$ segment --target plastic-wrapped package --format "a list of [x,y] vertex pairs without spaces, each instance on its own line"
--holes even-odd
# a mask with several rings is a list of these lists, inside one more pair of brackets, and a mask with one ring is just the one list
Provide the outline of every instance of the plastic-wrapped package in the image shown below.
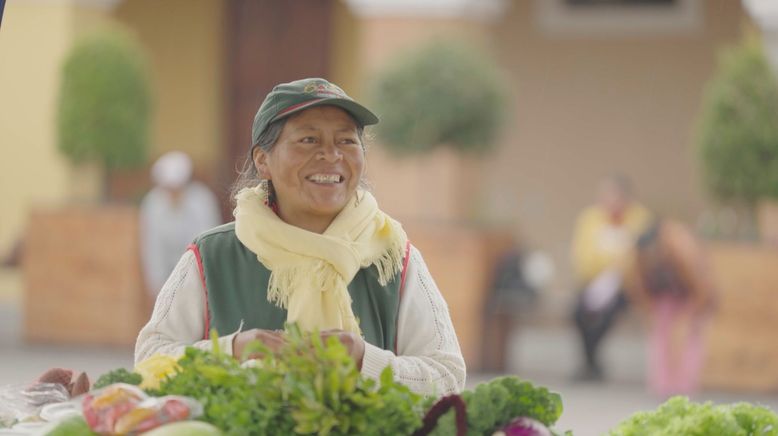
[[64,402],[69,400],[70,396],[66,388],[62,385],[58,383],[36,383],[31,385],[27,384],[19,384],[0,386],[0,427],[13,425],[16,422],[21,421],[38,416],[41,408],[47,404]]
[[82,410],[87,423],[94,432],[105,435],[123,434],[134,435],[147,431],[168,423],[196,418],[202,414],[202,405],[194,399],[179,396],[149,397],[138,387],[126,384],[115,384],[85,395],[82,401]]

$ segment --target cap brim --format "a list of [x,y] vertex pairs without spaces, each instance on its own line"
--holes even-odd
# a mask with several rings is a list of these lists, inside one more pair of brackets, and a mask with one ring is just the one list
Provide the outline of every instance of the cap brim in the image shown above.
[[320,98],[305,102],[283,111],[271,120],[274,121],[284,118],[307,109],[314,107],[328,105],[335,106],[345,110],[361,124],[365,126],[377,124],[379,120],[377,116],[365,107],[351,100],[338,98]]

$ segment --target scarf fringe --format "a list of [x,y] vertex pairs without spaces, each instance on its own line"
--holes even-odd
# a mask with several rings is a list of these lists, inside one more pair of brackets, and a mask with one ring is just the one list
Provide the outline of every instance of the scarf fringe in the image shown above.
[[392,235],[398,235],[391,242],[387,250],[382,253],[379,257],[366,265],[365,266],[375,265],[378,271],[380,285],[385,286],[395,278],[397,274],[401,272],[403,265],[403,258],[405,254],[405,247],[407,240],[401,228],[397,232],[398,223],[394,222],[386,223],[392,227]]
[[[312,272],[308,266],[303,264],[289,268],[272,270],[269,280],[267,295],[267,299],[281,308],[288,309],[290,297],[295,290],[304,289],[312,289],[323,292],[326,291],[335,291],[346,287],[343,279],[333,268],[323,261],[316,261]],[[350,306],[351,300],[347,292],[346,294]]]

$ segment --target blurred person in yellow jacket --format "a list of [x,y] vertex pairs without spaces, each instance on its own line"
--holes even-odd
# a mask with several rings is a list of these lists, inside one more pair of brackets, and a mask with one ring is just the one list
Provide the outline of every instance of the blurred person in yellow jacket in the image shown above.
[[623,287],[624,277],[631,258],[636,240],[648,226],[651,218],[648,210],[633,199],[630,181],[625,176],[615,175],[602,180],[598,190],[597,203],[583,210],[577,220],[573,237],[572,258],[577,288],[580,290],[574,307],[574,320],[580,334],[584,359],[583,364],[576,376],[580,380],[599,380],[603,378],[603,370],[598,357],[599,345],[613,324],[617,316],[627,305]]

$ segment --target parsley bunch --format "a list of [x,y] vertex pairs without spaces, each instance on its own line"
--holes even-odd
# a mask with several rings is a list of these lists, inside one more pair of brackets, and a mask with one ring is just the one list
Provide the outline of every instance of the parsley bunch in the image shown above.
[[324,344],[318,334],[304,334],[294,324],[287,327],[287,345],[275,355],[258,343],[250,345],[247,353],[260,353],[265,356],[253,367],[241,366],[237,360],[219,350],[214,335],[214,352],[190,348],[179,362],[180,372],[164,381],[156,395],[184,395],[198,399],[204,406],[204,420],[220,428],[228,435],[309,434],[328,435],[395,435],[410,434],[421,425],[421,417],[425,403],[421,397],[393,380],[391,368],[387,367],[381,375],[380,384],[361,376],[345,347],[333,336]]
[[685,436],[721,435],[738,436],[778,436],[778,415],[767,408],[746,403],[740,403],[729,405],[715,405],[710,402],[702,403],[692,403],[685,397],[678,396],[670,399],[654,411],[638,412],[618,425],[609,435],[614,436],[657,436],[662,435]]

